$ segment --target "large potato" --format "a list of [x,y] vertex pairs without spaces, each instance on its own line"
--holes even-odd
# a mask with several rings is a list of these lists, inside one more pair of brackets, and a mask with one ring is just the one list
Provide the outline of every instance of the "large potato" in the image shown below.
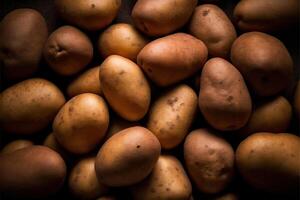
[[33,142],[29,140],[21,139],[17,140],[15,140],[5,145],[1,151],[0,152],[2,154],[7,153],[11,153],[16,151],[20,149],[22,149],[26,147],[34,145],[33,144]]
[[52,83],[44,79],[37,78],[33,78],[18,83],[10,87],[3,91],[0,95],[0,125],[1,129],[9,133],[24,134],[32,134],[38,132],[44,128],[52,121],[59,110],[65,102],[65,98],[59,89]]
[[99,75],[102,88],[105,97],[112,108],[116,113],[125,119],[131,121],[135,121],[139,120],[144,117],[148,110],[150,102],[151,97],[151,93],[149,84],[141,69],[132,61],[126,58],[117,55],[113,55],[106,58],[100,67],[100,75]]
[[253,187],[265,191],[275,193],[284,193],[295,192],[298,190],[300,174],[299,175],[300,163],[300,156],[299,152],[300,148],[300,137],[286,133],[277,134],[260,132],[252,135],[239,144],[236,153],[236,163],[240,173],[247,183]]
[[109,123],[109,116],[108,109],[105,102],[102,97],[91,93],[85,93],[74,97],[65,104],[58,113],[55,118],[53,123],[53,127],[54,135],[58,142],[68,151],[72,153],[79,154],[87,153],[94,149],[101,141],[104,137]]
[[155,40],[146,45],[141,51],[138,55],[137,62],[143,69],[150,79],[155,82],[159,86],[168,86],[178,82],[194,74],[198,71],[200,71],[205,62],[207,58],[207,48],[203,42],[192,36],[188,34],[184,33],[177,33],[175,34],[169,35]]
[[35,10],[31,9],[16,9],[7,14],[2,20],[0,24],[0,60],[3,64],[3,75],[5,79],[10,80],[14,80],[26,78],[33,74],[37,70],[40,60],[42,56],[42,50],[48,34],[47,25],[45,20],[41,14]]
[[181,143],[188,132],[191,125],[195,116],[197,108],[197,95],[189,86],[181,84],[167,91],[156,100],[152,106],[149,113],[149,118],[147,123],[147,127],[159,140],[161,144],[162,148],[170,149],[175,147]]
[[231,59],[233,64],[241,73],[245,79],[249,86],[257,95],[262,96],[269,96],[277,94],[287,87],[290,82],[292,78],[293,70],[293,62],[290,55],[288,51],[282,42],[276,38],[270,35],[264,33],[256,32],[249,32],[242,35],[236,39],[232,46],[231,53]]
[[247,87],[242,76],[236,68],[227,61],[221,58],[211,58],[205,65],[202,71],[199,98],[199,106],[203,115],[209,124],[216,129],[224,131],[236,130],[244,126],[247,122],[250,116],[252,107],[251,100]]
[[300,119],[300,81],[299,79],[295,90],[294,97],[294,106],[295,112],[297,116],[296,116],[299,121]]
[[142,127],[135,126],[131,128],[125,129],[117,133],[107,140],[103,145],[99,151],[97,156],[95,166],[97,176],[99,181],[106,185],[111,186],[126,186],[134,184],[140,181],[150,174],[155,164],[159,157],[161,148],[159,142],[155,136],[148,130]]

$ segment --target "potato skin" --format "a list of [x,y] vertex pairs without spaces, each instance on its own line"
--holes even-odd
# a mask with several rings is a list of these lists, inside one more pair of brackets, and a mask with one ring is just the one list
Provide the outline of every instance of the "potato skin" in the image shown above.
[[300,119],[300,81],[299,79],[295,90],[294,99],[294,107],[296,115],[299,121]]
[[207,58],[207,48],[203,42],[192,36],[188,34],[184,33],[176,33],[155,40],[146,45],[140,52],[138,55],[137,60],[138,65],[140,66],[151,80],[159,86],[168,86],[178,82],[194,74],[201,69],[205,62]]
[[236,130],[244,126],[247,122],[250,116],[252,109],[251,97],[250,96],[246,85],[242,76],[236,68],[227,61],[221,58],[211,58],[205,65],[202,71],[199,98],[199,107],[204,117],[210,125],[216,129],[224,131]]
[[150,36],[160,36],[172,33],[184,25],[188,21],[194,10],[197,4],[197,0],[166,0],[162,1],[144,0],[138,0],[133,8],[132,13],[132,18],[136,26],[142,31],[146,34]]
[[236,66],[243,76],[251,89],[255,92],[256,95],[263,96],[271,96],[277,94],[287,87],[289,83],[292,79],[293,69],[293,62],[291,57],[288,51],[282,42],[276,38],[270,35],[264,33],[258,32],[251,32],[243,34],[236,39],[232,46],[231,53],[231,60],[234,66]]
[[32,145],[34,146],[27,147],[8,154],[0,154],[0,189],[3,193],[13,197],[32,198],[38,198],[45,197],[58,191],[63,184],[66,174],[66,166],[62,158],[54,151],[46,147],[42,146]]
[[135,63],[128,59],[117,55],[113,55],[106,58],[100,67],[100,80],[103,92],[106,99],[114,111],[123,118],[129,121],[135,121],[139,120],[144,117],[148,110],[150,103],[151,98],[151,94],[150,87],[147,80],[142,71]]
[[147,124],[147,128],[157,137],[161,144],[162,148],[166,149],[170,149],[175,147],[181,143],[188,132],[191,125],[195,116],[197,108],[197,96],[195,92],[187,85],[182,84],[168,90],[154,102],[150,110]]
[[0,125],[1,129],[8,133],[23,134],[32,134],[36,133],[44,128],[52,121],[59,110],[65,102],[65,98],[59,89],[52,83],[44,79],[36,78],[32,78],[18,83],[10,87],[3,91],[0,95]]
[[231,46],[234,41],[237,37],[235,29],[229,18],[227,16],[220,7],[210,4],[206,4],[196,7],[196,8],[191,19],[189,27],[189,32],[194,36],[204,42],[208,49],[208,53],[213,57],[220,57],[225,58],[229,57],[230,53]]
[[14,152],[20,149],[27,148],[25,147],[32,146],[33,144],[33,142],[29,140],[21,139],[17,140],[15,140],[5,145],[0,152],[1,154],[10,153]]
[[109,116],[108,109],[105,102],[102,97],[91,93],[85,93],[74,97],[65,104],[58,113],[55,118],[53,123],[53,127],[54,135],[58,142],[68,151],[75,154],[80,154],[87,153],[94,149],[101,141],[104,137],[109,123]]
[[261,190],[273,193],[288,193],[297,191],[298,189],[300,162],[300,157],[299,153],[300,145],[300,137],[286,133],[275,134],[271,133],[260,132],[250,136],[240,143],[236,151],[236,163],[240,173],[247,183],[253,187]]
[[14,81],[26,78],[32,75],[38,68],[39,63],[42,56],[42,50],[48,34],[48,31],[46,22],[42,15],[38,11],[31,9],[15,9],[6,15],[2,20],[0,24],[0,60],[3,64],[3,77],[10,81]]
[[155,136],[148,130],[142,127],[136,126],[121,131],[117,133],[107,140],[103,145],[97,154],[95,166],[97,176],[99,181],[106,185],[111,186],[128,186],[139,182],[147,176],[149,175],[159,157],[161,148],[159,142]]

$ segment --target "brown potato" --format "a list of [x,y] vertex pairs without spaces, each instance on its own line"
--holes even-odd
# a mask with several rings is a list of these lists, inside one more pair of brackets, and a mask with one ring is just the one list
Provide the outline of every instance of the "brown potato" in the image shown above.
[[296,115],[298,120],[300,120],[300,81],[299,79],[295,90],[294,99],[294,107]]
[[0,95],[0,128],[4,131],[9,133],[24,134],[31,134],[36,133],[44,128],[52,121],[59,110],[65,102],[65,98],[59,89],[52,83],[44,79],[37,78],[33,78],[18,83],[10,87],[3,91]]
[[232,23],[225,13],[224,13],[222,9],[217,6],[210,4],[206,4],[196,7],[196,8],[191,19],[189,27],[189,32],[197,38],[204,42],[208,49],[208,53],[213,57],[220,57],[225,58],[229,57],[232,44],[237,37],[235,29]]
[[61,75],[71,75],[75,74],[87,66],[91,60],[93,56],[93,47],[91,42],[87,36],[77,28],[70,26],[62,26],[53,32],[49,37],[46,43],[43,51],[45,59],[50,67],[56,72]]
[[6,15],[2,20],[0,24],[0,60],[3,64],[3,77],[8,80],[18,80],[22,79],[27,78],[33,74],[37,69],[42,56],[42,50],[48,34],[47,25],[45,20],[41,14],[37,11],[32,9],[15,9]]
[[109,116],[108,109],[105,102],[102,97],[91,93],[85,93],[74,97],[65,104],[61,109],[55,118],[53,123],[53,127],[54,135],[57,140],[62,147],[68,151],[75,154],[80,154],[87,153],[94,149],[101,141],[104,137],[109,123]]
[[199,98],[199,107],[204,117],[210,125],[216,129],[224,131],[236,130],[244,126],[247,122],[250,116],[252,107],[251,100],[247,87],[242,76],[236,68],[227,61],[221,58],[211,58],[205,65],[202,71]]
[[147,127],[152,133],[156,135],[161,144],[162,148],[169,149],[173,148],[179,145],[184,139],[189,130],[195,116],[197,108],[197,95],[189,86],[181,84],[169,90],[168,90],[155,101],[152,106],[149,113],[149,118],[147,123]]
[[231,181],[233,176],[234,170],[234,152],[230,144],[224,139],[220,137],[214,132],[212,130],[204,129],[198,129],[191,132],[187,137],[184,144],[184,158],[186,166],[191,178],[196,184],[197,188],[201,191],[205,193],[218,193],[224,190],[228,185]]
[[176,33],[168,36],[157,39],[151,42],[144,47],[138,55],[137,62],[142,68],[151,80],[159,86],[168,86],[189,77],[194,74],[201,69],[205,62],[207,58],[207,49],[204,43],[196,38],[188,34],[184,33]]
[[290,55],[288,51],[282,42],[276,38],[270,35],[264,33],[256,32],[251,32],[243,34],[237,38],[233,44],[231,51],[231,59],[234,66],[236,66],[243,76],[251,89],[259,96],[269,96],[277,94],[287,87],[289,83],[292,78],[293,70],[293,62]]
[[161,148],[159,142],[155,136],[148,130],[142,127],[136,126],[121,131],[117,133],[107,140],[103,145],[98,153],[96,160],[95,167],[97,176],[99,181],[106,185],[111,186],[128,186],[139,182],[143,179],[150,174],[155,164],[159,157]]
[[14,152],[20,149],[22,149],[26,147],[34,145],[33,144],[33,142],[29,140],[21,139],[17,140],[15,140],[5,145],[1,151],[0,152],[1,154],[10,153]]

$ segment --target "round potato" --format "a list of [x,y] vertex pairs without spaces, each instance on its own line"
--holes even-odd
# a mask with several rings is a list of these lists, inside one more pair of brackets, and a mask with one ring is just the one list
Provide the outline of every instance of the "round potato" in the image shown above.
[[17,140],[15,140],[5,145],[1,151],[0,152],[2,154],[7,153],[11,153],[16,151],[20,149],[22,149],[26,147],[34,145],[33,144],[33,142],[29,140],[21,139]]
[[111,186],[127,186],[132,185],[140,181],[150,174],[155,164],[159,157],[161,148],[159,142],[155,136],[148,130],[142,127],[137,126],[125,129],[117,133],[107,140],[103,145],[98,153],[96,160],[95,167],[97,176],[99,181],[106,185]]
[[298,120],[300,120],[300,81],[299,79],[295,90],[294,99],[294,104],[295,112],[297,116]]
[[65,104],[58,113],[55,118],[53,123],[53,127],[54,135],[58,142],[68,151],[75,154],[82,154],[87,153],[94,149],[101,141],[104,137],[109,123],[109,114],[108,109],[105,102],[102,97],[91,93],[85,93],[74,97]]
[[37,78],[33,78],[18,83],[10,87],[3,91],[0,95],[0,128],[4,131],[9,133],[22,134],[31,134],[36,133],[40,131],[44,128],[52,121],[59,110],[65,102],[65,98],[59,89],[52,83],[44,79]]

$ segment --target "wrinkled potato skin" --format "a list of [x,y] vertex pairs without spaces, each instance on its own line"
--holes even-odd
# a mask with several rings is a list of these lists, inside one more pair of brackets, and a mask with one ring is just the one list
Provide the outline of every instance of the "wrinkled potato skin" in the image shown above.
[[42,50],[45,42],[47,38],[48,32],[47,25],[45,20],[41,14],[35,10],[31,9],[16,9],[6,15],[2,20],[0,24],[0,59],[3,63],[3,77],[8,80],[13,81],[23,79],[28,77],[32,75],[37,69],[42,56]]
[[148,130],[142,127],[137,126],[125,129],[117,133],[107,140],[102,146],[96,158],[95,168],[97,176],[99,181],[106,185],[111,186],[128,186],[139,182],[143,179],[150,174],[155,164],[159,157],[161,148],[159,142],[155,136]]
[[236,66],[243,76],[251,89],[259,96],[271,96],[277,94],[287,87],[289,83],[292,79],[293,69],[293,62],[291,57],[288,51],[282,42],[276,38],[270,35],[264,33],[256,32],[251,32],[243,34],[237,38],[233,44],[231,51],[231,60],[234,66]]
[[175,31],[181,27],[188,21],[194,10],[197,4],[197,0],[166,0],[162,1],[156,0],[138,0],[133,8],[132,13],[132,18],[136,26],[142,31],[146,34],[150,36],[160,36],[165,35],[171,33]]
[[202,113],[207,122],[216,129],[224,131],[236,130],[244,126],[247,122],[250,116],[252,109],[251,97],[250,96],[246,84],[245,84],[242,76],[236,68],[227,61],[221,58],[211,58],[205,65],[202,71],[199,98],[199,106]]
[[297,84],[294,96],[294,107],[296,115],[299,121],[300,119],[300,80],[298,80],[298,84]]
[[236,163],[241,175],[250,186],[265,191],[273,193],[286,193],[295,192],[298,190],[300,162],[300,157],[299,153],[300,145],[300,137],[286,133],[275,134],[260,132],[262,133],[257,133],[250,136],[240,143],[236,152]]
[[5,145],[1,151],[0,152],[1,154],[10,153],[14,152],[20,149],[22,149],[26,147],[34,145],[33,144],[33,142],[29,140],[21,139],[19,140],[15,140]]
[[189,32],[197,38],[204,42],[208,49],[208,53],[213,57],[220,57],[225,58],[229,57],[230,53],[231,46],[234,41],[237,37],[235,29],[232,23],[225,13],[217,6],[210,4],[205,4],[197,7],[194,12],[190,22],[189,28]]
[[207,58],[207,48],[203,42],[192,36],[188,34],[184,33],[178,33],[170,35],[155,40],[146,45],[140,52],[138,55],[137,60],[138,65],[141,67],[151,80],[159,86],[168,86],[178,82],[194,74],[201,69],[205,62]]
[[197,95],[189,86],[185,85],[180,85],[173,88],[165,93],[156,100],[152,106],[149,113],[149,118],[147,123],[147,127],[152,133],[156,135],[161,144],[162,148],[166,149],[170,149],[175,147],[181,143],[188,132],[191,125],[195,116],[197,108]]
[[10,87],[3,91],[0,95],[0,125],[1,129],[9,133],[22,134],[31,134],[36,133],[44,128],[52,121],[59,110],[63,105],[65,103],[65,99],[61,91],[52,83],[44,79],[37,78],[33,78],[18,83]]
[[184,158],[187,168],[189,174],[191,178],[195,183],[198,189],[203,192],[212,194],[221,192],[228,186],[232,179],[234,171],[234,152],[230,144],[224,139],[216,135],[213,131],[206,129],[198,129],[191,132],[187,137],[184,144]]

